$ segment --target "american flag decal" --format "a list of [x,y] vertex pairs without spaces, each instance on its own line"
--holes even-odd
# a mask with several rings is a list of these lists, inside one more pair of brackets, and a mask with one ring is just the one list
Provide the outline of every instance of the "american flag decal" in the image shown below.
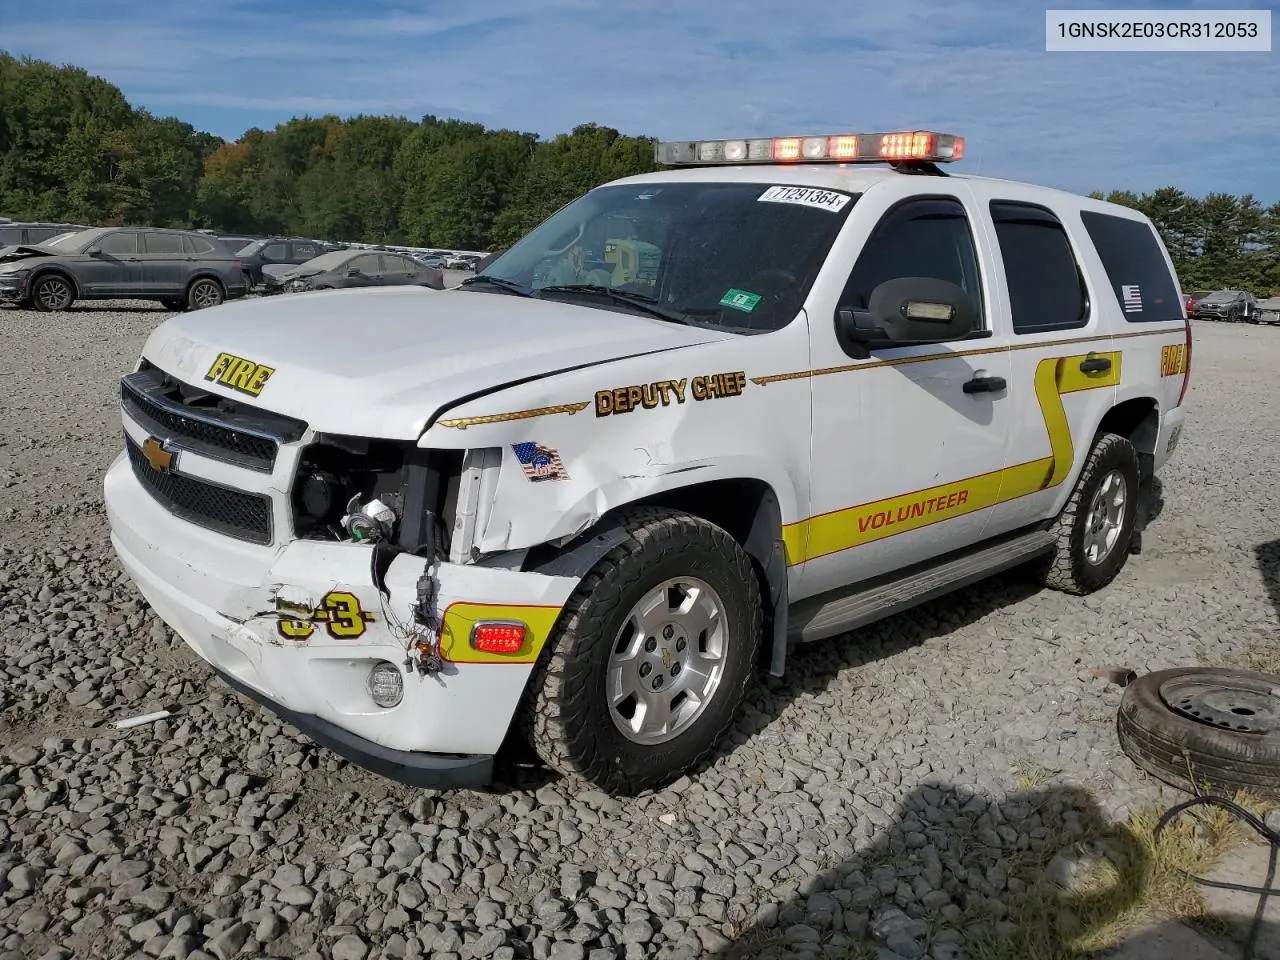
[[1123,306],[1124,312],[1129,313],[1144,311],[1140,286],[1136,285],[1122,285],[1121,287]]
[[568,480],[569,476],[556,449],[532,442],[524,442],[512,445],[512,449],[520,463],[526,476],[533,482],[540,482],[550,480]]

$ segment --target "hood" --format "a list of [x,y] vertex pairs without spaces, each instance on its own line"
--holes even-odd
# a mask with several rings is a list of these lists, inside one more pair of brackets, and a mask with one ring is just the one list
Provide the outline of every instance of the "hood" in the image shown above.
[[56,252],[50,249],[32,245],[11,245],[9,246],[0,246],[0,262],[20,259],[32,256],[57,256]]
[[[243,301],[172,317],[153,332],[142,351],[149,361],[172,376],[234,399],[304,420],[321,432],[416,441],[432,418],[453,404],[509,385],[568,369],[729,338],[731,334],[569,303],[474,291],[439,291],[413,286],[317,292],[301,297]],[[222,353],[274,369],[255,396],[207,379]]]

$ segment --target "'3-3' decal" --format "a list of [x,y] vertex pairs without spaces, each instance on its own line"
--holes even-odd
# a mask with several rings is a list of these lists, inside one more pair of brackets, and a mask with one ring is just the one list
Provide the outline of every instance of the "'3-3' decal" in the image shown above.
[[319,605],[297,617],[300,611],[297,605],[277,601],[277,609],[282,613],[287,612],[295,616],[283,617],[277,620],[277,630],[282,637],[292,640],[302,640],[310,638],[315,631],[317,624],[322,624],[330,636],[335,639],[357,639],[365,633],[368,625],[376,619],[373,614],[362,609],[358,597],[346,591],[331,591],[322,598]]

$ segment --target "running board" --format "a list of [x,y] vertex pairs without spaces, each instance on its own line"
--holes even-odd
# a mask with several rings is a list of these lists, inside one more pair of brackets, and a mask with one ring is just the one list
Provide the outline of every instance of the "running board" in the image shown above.
[[1056,538],[1050,531],[1035,530],[970,551],[914,568],[903,574],[834,591],[798,602],[789,611],[789,640],[794,643],[825,639],[869,624],[1021,564],[1052,549]]

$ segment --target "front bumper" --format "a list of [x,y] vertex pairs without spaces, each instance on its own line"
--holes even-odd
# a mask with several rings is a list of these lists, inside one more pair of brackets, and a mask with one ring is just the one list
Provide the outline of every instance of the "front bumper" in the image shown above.
[[25,297],[25,278],[16,278],[12,276],[0,276],[0,302],[7,303],[21,303]]
[[[486,782],[494,755],[504,740],[539,652],[578,581],[479,565],[441,564],[437,571],[442,671],[437,678],[405,671],[403,700],[393,708],[376,707],[366,689],[370,669],[381,660],[402,666],[408,654],[400,625],[411,623],[410,609],[426,561],[404,553],[394,559],[384,579],[390,598],[382,598],[370,578],[371,548],[358,544],[299,540],[266,547],[235,540],[177,518],[156,501],[138,481],[123,453],[106,474],[104,490],[113,546],[122,565],[156,613],[225,679],[325,746],[367,768],[408,783],[449,787]],[[519,620],[527,625],[531,640],[515,659],[472,651],[469,627],[477,619]]]

